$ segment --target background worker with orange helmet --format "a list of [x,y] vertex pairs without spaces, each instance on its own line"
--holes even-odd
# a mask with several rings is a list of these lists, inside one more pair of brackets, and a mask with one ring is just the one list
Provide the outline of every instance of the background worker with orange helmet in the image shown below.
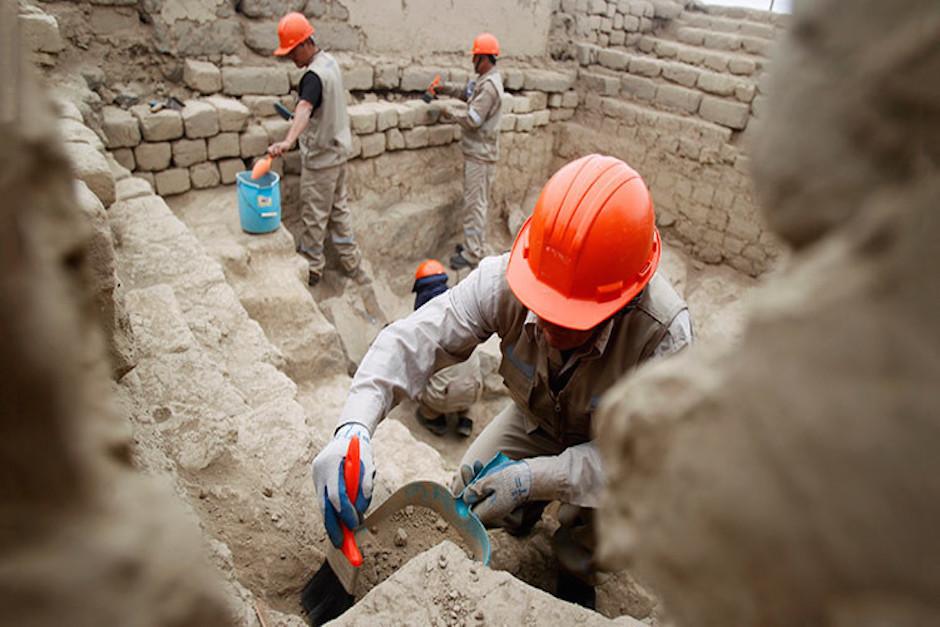
[[[687,306],[657,269],[662,249],[649,191],[640,176],[621,160],[592,154],[565,165],[544,186],[533,213],[521,229],[509,254],[484,259],[476,270],[455,287],[384,330],[373,343],[357,371],[334,438],[317,456],[313,469],[318,498],[324,508],[333,508],[353,527],[371,499],[372,476],[354,505],[337,488],[337,475],[350,437],[358,434],[365,442],[399,397],[417,395],[437,368],[468,358],[474,348],[495,333],[501,338],[502,359],[499,371],[513,401],[470,444],[452,486],[484,523],[524,534],[537,521],[546,503],[558,499],[560,527],[552,540],[560,568],[557,596],[592,607],[594,602],[593,515],[605,478],[592,433],[592,415],[604,393],[642,362],[680,350],[692,341],[691,321]],[[483,474],[480,469],[500,451],[512,459]],[[369,444],[360,450],[367,472],[374,467]]]
[[[462,437],[470,437],[474,425],[468,414],[469,409],[479,400],[483,386],[482,374],[478,355],[475,351],[467,360],[436,372],[418,397],[416,417],[421,424],[437,435],[444,435],[448,429],[448,417],[452,415],[455,419],[455,431]],[[414,307],[415,311],[448,290],[448,276],[443,265],[438,260],[428,259],[418,266],[412,291],[416,294]]]
[[500,48],[496,37],[488,33],[482,33],[475,38],[472,50],[472,62],[477,76],[465,85],[444,84],[438,88],[438,92],[464,100],[468,104],[466,112],[458,113],[448,108],[441,113],[445,121],[454,120],[461,126],[463,132],[461,146],[464,156],[464,211],[463,222],[464,240],[450,260],[451,269],[475,267],[486,254],[487,215],[490,193],[495,175],[496,164],[499,159],[499,144],[503,83],[496,66]]
[[303,231],[298,243],[298,251],[308,259],[308,284],[312,286],[319,282],[325,265],[324,240],[328,229],[345,273],[361,284],[369,280],[361,266],[361,253],[354,238],[348,205],[347,172],[346,163],[352,150],[352,135],[350,129],[341,70],[335,59],[316,45],[314,38],[314,28],[303,14],[294,12],[284,16],[278,23],[279,46],[273,55],[289,58],[299,68],[307,68],[299,83],[299,97],[292,124],[285,139],[270,146],[267,152],[275,157],[289,151],[299,139],[303,167],[300,184],[300,209]]

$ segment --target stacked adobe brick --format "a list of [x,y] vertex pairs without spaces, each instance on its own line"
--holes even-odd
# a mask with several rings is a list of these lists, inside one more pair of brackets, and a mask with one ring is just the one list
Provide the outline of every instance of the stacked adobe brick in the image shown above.
[[562,130],[555,150],[563,160],[590,151],[610,152],[626,160],[643,174],[653,191],[661,226],[703,262],[727,264],[755,276],[772,267],[780,249],[761,221],[751,189],[747,151],[748,130],[761,118],[767,89],[765,77],[774,42],[786,18],[759,11],[700,10],[665,0],[574,0],[562,2],[555,17],[556,39],[567,41],[566,55],[576,59],[580,67],[578,87],[584,98],[573,125]]

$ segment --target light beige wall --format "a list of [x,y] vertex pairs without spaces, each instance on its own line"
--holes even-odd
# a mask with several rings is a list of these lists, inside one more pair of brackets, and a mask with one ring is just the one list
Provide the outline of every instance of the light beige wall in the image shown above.
[[551,17],[551,2],[543,0],[348,0],[345,4],[349,13],[349,24],[362,30],[367,40],[367,48],[372,52],[408,52],[416,54],[435,52],[462,52],[468,50],[476,33],[487,31],[492,32],[500,40],[504,55],[540,55],[545,53]]

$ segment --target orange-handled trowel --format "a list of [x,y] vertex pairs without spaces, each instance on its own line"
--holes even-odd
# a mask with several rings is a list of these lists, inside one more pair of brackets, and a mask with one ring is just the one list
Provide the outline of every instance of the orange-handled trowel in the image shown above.
[[[350,529],[340,519],[339,523],[343,537],[340,549],[329,546],[326,555],[326,560],[321,567],[307,583],[301,594],[301,604],[312,625],[320,625],[340,615],[353,604],[353,595],[359,568],[363,561],[362,555],[357,545],[354,531]],[[355,436],[349,442],[343,464],[343,475],[347,496],[351,504],[355,504],[360,487],[360,445],[359,438]]]
[[434,78],[431,83],[422,96],[422,100],[426,103],[430,103],[436,96],[436,88],[440,85],[441,81],[441,77],[438,73]]

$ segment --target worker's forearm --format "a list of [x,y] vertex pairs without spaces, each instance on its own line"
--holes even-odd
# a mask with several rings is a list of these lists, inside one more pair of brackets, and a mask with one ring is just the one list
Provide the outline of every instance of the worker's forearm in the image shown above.
[[441,83],[436,89],[437,94],[451,97],[466,101],[466,91],[464,87],[453,83]]
[[306,101],[301,101],[294,113],[294,118],[285,140],[292,148],[300,136],[306,128],[310,120],[311,108],[309,105],[305,106]]
[[551,500],[557,499],[583,507],[597,507],[600,494],[604,484],[604,474],[600,455],[593,441],[566,448],[560,455],[537,457],[526,460],[532,471],[532,498]]

